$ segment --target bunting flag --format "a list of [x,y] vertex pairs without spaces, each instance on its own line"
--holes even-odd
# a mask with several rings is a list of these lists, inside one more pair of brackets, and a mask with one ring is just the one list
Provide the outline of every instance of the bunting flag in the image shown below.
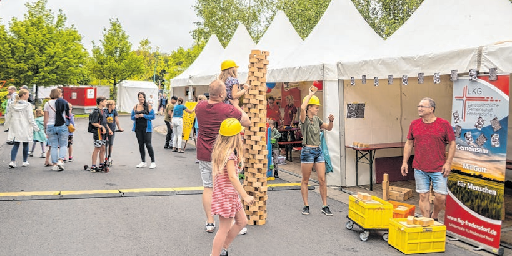
[[477,79],[478,71],[475,69],[470,69],[469,72],[470,81],[476,81]]
[[490,68],[489,71],[489,80],[492,81],[496,81],[497,79],[497,68]]
[[379,86],[379,81],[378,77],[374,77],[374,86]]
[[424,73],[418,73],[418,84],[423,84],[424,82]]
[[363,75],[362,78],[362,84],[366,84],[366,75]]
[[458,79],[458,70],[451,70],[451,74],[450,79],[452,81],[457,81]]
[[403,75],[402,78],[402,84],[404,85],[408,85],[408,75]]
[[388,75],[388,85],[392,85],[393,83],[393,75]]
[[434,80],[434,84],[439,84],[440,82],[440,73],[438,72],[436,73],[434,73],[433,80]]
[[352,76],[350,80],[352,81],[350,82],[351,86],[354,86],[355,84],[355,78],[353,77]]

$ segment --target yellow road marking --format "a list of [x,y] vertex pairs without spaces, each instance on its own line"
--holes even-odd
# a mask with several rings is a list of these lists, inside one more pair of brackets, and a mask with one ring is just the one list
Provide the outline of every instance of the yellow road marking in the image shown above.
[[[203,187],[179,187],[175,188],[145,188],[129,189],[107,190],[93,190],[71,191],[43,191],[21,192],[8,192],[0,193],[0,197],[12,197],[35,196],[47,196],[70,195],[80,195],[103,194],[133,193],[150,192],[162,192],[185,191],[198,191],[203,190]],[[302,183],[278,183],[274,184],[268,184],[268,187],[281,187],[300,186]]]

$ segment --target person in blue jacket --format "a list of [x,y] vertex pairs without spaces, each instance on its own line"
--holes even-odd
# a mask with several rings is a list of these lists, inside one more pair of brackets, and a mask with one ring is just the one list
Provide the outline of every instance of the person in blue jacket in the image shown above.
[[146,100],[146,96],[144,92],[138,92],[138,104],[135,105],[131,113],[131,118],[134,122],[132,131],[136,133],[137,140],[139,145],[139,150],[141,157],[141,162],[135,167],[139,168],[143,168],[147,166],[146,161],[146,156],[144,146],[146,146],[149,155],[151,159],[150,169],[156,168],[153,148],[151,142],[151,138],[153,129],[151,120],[155,120],[155,115],[154,111],[152,107]]

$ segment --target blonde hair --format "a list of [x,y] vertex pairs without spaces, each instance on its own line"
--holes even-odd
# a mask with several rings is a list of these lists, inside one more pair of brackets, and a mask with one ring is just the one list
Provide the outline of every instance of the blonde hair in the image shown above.
[[35,116],[38,117],[44,116],[44,114],[43,110],[39,109],[36,109],[35,112]]
[[236,78],[238,77],[237,72],[237,70],[233,67],[228,69],[223,70],[219,76],[219,80],[220,80],[225,83],[227,79],[227,78],[232,77]]
[[52,99],[56,99],[60,97],[61,90],[57,88],[55,88],[51,90],[50,94],[50,98]]
[[204,95],[199,95],[198,97],[198,101],[207,100],[207,97]]
[[235,151],[237,159],[241,169],[244,165],[243,154],[243,143],[242,138],[240,133],[233,136],[223,136],[219,134],[216,139],[212,152],[212,173],[214,176],[222,173],[228,161],[229,156]]
[[106,105],[115,105],[115,101],[113,100],[107,100]]

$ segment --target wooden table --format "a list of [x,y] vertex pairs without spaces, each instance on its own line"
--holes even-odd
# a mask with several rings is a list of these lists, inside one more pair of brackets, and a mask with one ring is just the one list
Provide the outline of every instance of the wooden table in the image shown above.
[[346,146],[346,148],[350,148],[356,151],[356,186],[358,186],[358,164],[360,160],[364,159],[368,162],[361,162],[369,164],[370,176],[370,191],[373,191],[373,164],[375,156],[375,151],[379,149],[404,148],[405,142],[397,142],[395,143],[385,143],[373,144],[369,144],[368,147],[364,147]]

